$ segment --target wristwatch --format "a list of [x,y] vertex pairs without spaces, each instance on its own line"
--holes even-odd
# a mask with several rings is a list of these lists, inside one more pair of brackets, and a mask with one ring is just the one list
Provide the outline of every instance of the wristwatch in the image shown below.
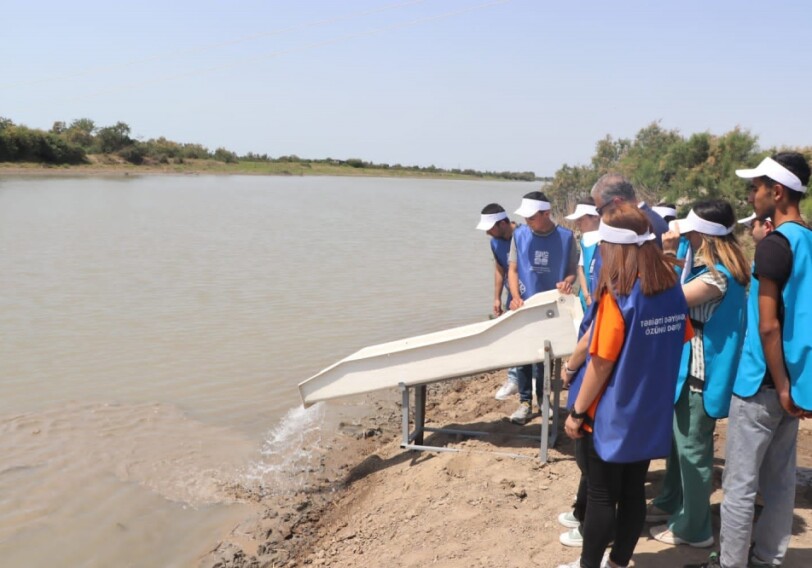
[[580,413],[576,412],[574,406],[570,412],[569,416],[576,420],[583,420],[588,417],[588,411],[587,411]]

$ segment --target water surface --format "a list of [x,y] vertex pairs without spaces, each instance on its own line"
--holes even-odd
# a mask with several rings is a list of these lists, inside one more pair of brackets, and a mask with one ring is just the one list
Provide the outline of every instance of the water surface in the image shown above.
[[496,200],[512,211],[535,184],[395,179],[177,176],[103,178],[0,178],[0,554],[9,564],[93,566],[189,566],[247,512],[226,489],[249,478],[273,485],[280,469],[260,466],[273,458],[262,454],[284,429],[299,401],[296,384],[363,346],[482,320],[489,313],[493,274],[486,235],[474,229],[482,205]]

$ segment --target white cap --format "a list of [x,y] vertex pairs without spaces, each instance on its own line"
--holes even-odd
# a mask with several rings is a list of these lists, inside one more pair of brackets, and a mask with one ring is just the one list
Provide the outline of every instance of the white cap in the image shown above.
[[654,240],[657,236],[647,231],[641,235],[632,230],[628,229],[618,228],[608,225],[601,220],[598,231],[601,241],[618,244],[635,244],[639,246],[649,241]]
[[532,199],[523,198],[520,208],[515,211],[515,214],[525,218],[531,217],[540,211],[549,211],[551,208],[550,202]]
[[508,217],[506,212],[502,211],[501,212],[490,214],[481,214],[480,221],[476,227],[476,229],[486,231],[490,230],[496,223],[503,219],[507,219]]
[[679,233],[683,234],[694,231],[711,236],[724,236],[730,234],[736,226],[734,225],[727,227],[721,224],[709,221],[700,217],[692,210],[685,219],[671,221],[669,227],[673,229],[675,223],[678,227]]
[[801,184],[800,179],[792,172],[768,156],[754,169],[740,169],[735,172],[738,177],[749,179],[766,176],[792,190],[806,194],[807,188]]
[[738,220],[737,223],[742,224],[748,227],[750,227],[755,219],[757,217],[755,212],[750,215],[744,218]]
[[565,219],[570,220],[576,220],[584,216],[590,215],[591,216],[598,216],[598,214],[595,205],[583,204],[577,204],[575,211],[572,214],[565,216]]
[[677,212],[675,208],[662,206],[653,206],[652,210],[662,217],[677,217]]
[[[754,221],[758,218],[755,212],[749,216],[738,220],[738,223],[746,226],[747,227],[751,227]],[[771,221],[771,217],[765,217],[762,222]]]

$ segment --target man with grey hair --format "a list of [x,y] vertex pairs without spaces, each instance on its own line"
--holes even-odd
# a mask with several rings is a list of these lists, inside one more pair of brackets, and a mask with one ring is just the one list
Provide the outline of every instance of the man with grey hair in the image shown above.
[[661,235],[668,231],[668,226],[664,219],[644,202],[638,200],[632,183],[626,178],[620,174],[614,173],[606,173],[594,185],[591,191],[591,195],[594,200],[599,216],[602,212],[602,208],[607,204],[625,202],[637,206],[648,218],[652,226],[652,229],[656,236],[656,242],[661,246]]

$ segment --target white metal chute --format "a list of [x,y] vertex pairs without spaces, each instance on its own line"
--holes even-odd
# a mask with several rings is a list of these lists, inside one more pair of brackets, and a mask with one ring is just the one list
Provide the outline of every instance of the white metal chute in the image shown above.
[[414,386],[467,375],[541,361],[544,355],[540,353],[546,339],[550,341],[554,353],[559,356],[571,353],[576,343],[578,326],[583,315],[577,296],[548,291],[529,298],[520,310],[510,311],[496,319],[366,347],[328,367],[299,385],[300,394],[305,407],[321,401],[367,393],[401,385]]

